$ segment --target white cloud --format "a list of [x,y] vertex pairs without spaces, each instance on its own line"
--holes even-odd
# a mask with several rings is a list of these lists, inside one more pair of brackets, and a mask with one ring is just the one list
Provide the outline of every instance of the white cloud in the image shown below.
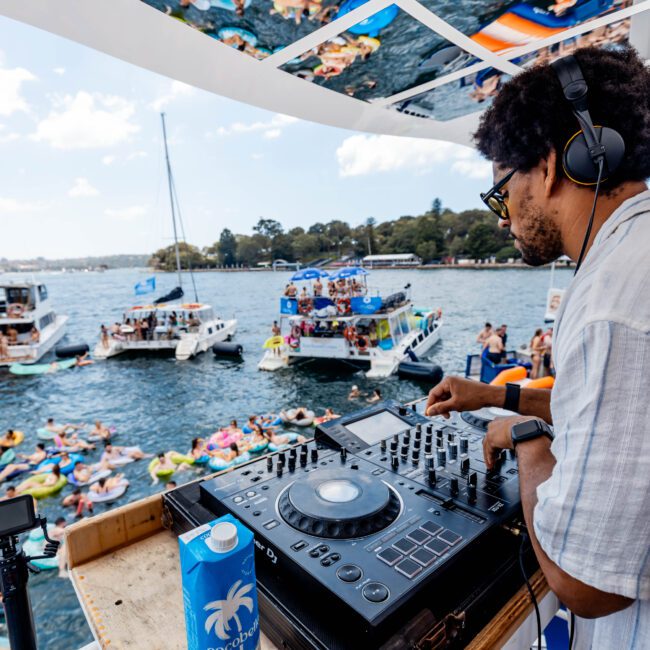
[[0,214],[12,214],[30,212],[42,210],[46,207],[43,203],[39,202],[22,201],[17,199],[6,197],[0,197]]
[[159,112],[170,103],[177,98],[183,96],[187,96],[193,93],[195,89],[191,86],[180,81],[174,80],[171,84],[168,92],[160,96],[150,103],[150,107],[157,112]]
[[270,139],[275,139],[280,137],[284,128],[293,124],[299,122],[298,118],[282,114],[275,114],[270,120],[265,122],[261,121],[250,123],[237,122],[233,123],[228,127],[219,127],[216,132],[219,136],[235,135],[262,131],[265,138]]
[[39,123],[36,132],[30,137],[37,141],[45,141],[55,148],[65,150],[109,147],[130,140],[131,136],[139,131],[140,127],[131,121],[135,111],[135,105],[120,97],[80,91],[75,96],[67,95],[55,101],[55,106],[48,116]]
[[112,155],[104,155],[101,160],[104,165],[111,165],[116,160],[116,156]]
[[109,208],[105,209],[104,214],[109,217],[121,220],[128,221],[147,214],[148,210],[147,206],[137,205],[114,209]]
[[5,132],[7,126],[0,124],[0,144],[14,141],[20,138],[20,134],[13,132]]
[[355,135],[345,139],[336,151],[340,177],[360,176],[383,172],[410,170],[420,173],[425,173],[444,163],[452,164],[452,170],[470,178],[484,178],[482,165],[490,165],[481,160],[476,153],[466,147],[448,142],[383,135]]
[[0,115],[8,116],[16,112],[27,112],[29,108],[28,104],[22,94],[22,86],[24,82],[37,79],[32,73],[23,68],[8,69],[0,68]]
[[54,73],[61,76],[65,74],[66,70],[64,67],[55,67],[53,70]]
[[98,196],[99,193],[97,189],[91,185],[87,179],[82,177],[76,178],[72,187],[68,192],[68,196],[75,198]]
[[139,150],[131,153],[127,155],[126,160],[130,161],[131,160],[148,157],[148,155],[146,151]]
[[462,176],[472,179],[487,179],[492,177],[492,169],[491,165],[488,161],[477,158],[472,160],[458,160],[454,162],[451,168],[452,172],[458,173]]

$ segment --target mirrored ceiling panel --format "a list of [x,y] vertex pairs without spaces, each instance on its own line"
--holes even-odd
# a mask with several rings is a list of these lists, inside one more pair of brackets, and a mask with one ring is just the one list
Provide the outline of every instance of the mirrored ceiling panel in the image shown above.
[[517,1],[479,0],[420,0],[422,4],[452,26],[491,52],[504,53],[514,48],[553,36],[565,30],[631,5],[633,0],[521,0]]
[[[493,68],[489,67],[459,80],[443,84],[433,89],[394,104],[390,108],[412,116],[446,121],[483,110],[489,106],[501,87],[511,76]],[[549,63],[559,57],[570,54],[579,47],[592,46],[615,48],[621,47],[628,43],[630,27],[630,19],[625,19],[560,42],[552,46],[543,48],[512,60],[524,68],[543,63]]]
[[391,5],[323,43],[284,64],[280,69],[329,89],[360,99],[370,101],[391,96],[465,67],[476,59],[431,30],[395,5]]
[[364,4],[368,0],[141,0],[145,3],[227,45],[260,60],[302,38],[339,17]]

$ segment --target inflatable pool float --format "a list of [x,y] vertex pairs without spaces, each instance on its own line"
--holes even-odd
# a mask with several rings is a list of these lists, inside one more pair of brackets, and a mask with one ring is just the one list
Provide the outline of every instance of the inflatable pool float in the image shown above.
[[82,487],[90,485],[98,481],[102,478],[105,478],[111,475],[112,470],[108,469],[104,469],[93,472],[87,482],[80,482],[76,480],[73,473],[68,474],[67,482],[76,487]]
[[[236,11],[237,5],[231,0],[192,0],[192,4],[197,10],[206,11],[212,8],[217,8],[232,11]],[[245,9],[249,7],[252,0],[244,0],[243,8]],[[182,308],[186,308],[184,304]]]
[[267,449],[270,443],[266,440],[260,442],[250,446],[246,451],[251,454],[256,454],[261,453]]
[[527,374],[526,368],[522,366],[518,366],[513,368],[509,368],[502,371],[490,382],[491,385],[504,386],[509,382],[513,382],[520,381],[526,378]]
[[130,447],[124,447],[119,457],[114,459],[110,459],[108,462],[115,467],[117,467],[131,463],[135,461],[135,459],[127,455],[129,452],[134,451],[140,448],[136,446],[132,446]]
[[537,389],[552,389],[554,385],[554,377],[550,376],[533,379],[522,385],[526,388]]
[[193,465],[196,461],[192,456],[188,455],[177,454],[175,453],[170,456],[171,461],[176,464],[187,463],[185,464]]
[[[397,5],[393,4],[372,15],[347,29],[348,32],[357,35],[367,35],[373,38],[377,37],[380,31],[392,23],[399,13],[399,9]],[[345,0],[341,5],[337,14],[337,19],[345,15],[364,4],[368,0]]]
[[10,365],[9,372],[15,375],[27,376],[32,375],[38,375],[52,373],[74,367],[76,363],[76,359],[73,358],[48,364],[23,364],[15,363]]
[[284,423],[289,424],[300,427],[304,427],[309,426],[313,423],[314,419],[314,412],[310,410],[306,410],[305,413],[307,417],[300,419],[296,419],[297,409],[288,409],[290,410],[280,412],[280,417]]
[[90,490],[87,495],[88,500],[95,504],[100,503],[108,503],[116,500],[125,494],[129,485],[129,480],[123,479],[117,486],[105,493],[99,494]]
[[[38,528],[30,531],[27,539],[22,545],[23,550],[27,556],[35,556],[42,555],[46,542],[42,529]],[[30,564],[32,564],[39,569],[46,570],[58,569],[58,559],[56,556],[52,558],[43,558],[34,560],[30,560]],[[47,524],[48,534],[53,530],[54,524]]]
[[[154,471],[157,477],[163,479],[169,479],[173,475],[176,470],[175,468],[171,469],[166,469],[158,471]],[[157,457],[152,459],[148,466],[148,472],[150,473],[155,470],[155,467],[161,463]]]
[[280,450],[285,449],[290,445],[298,441],[298,434],[294,433],[285,433],[278,437],[286,437],[288,442],[277,445],[271,442],[268,445],[268,451],[272,452],[276,452]]
[[21,431],[14,431],[14,437],[13,441],[8,441],[4,435],[0,440],[0,447],[10,448],[11,447],[15,447],[22,443],[24,439],[24,433]]
[[110,436],[108,438],[104,438],[97,434],[89,434],[87,437],[88,442],[101,442],[105,440],[111,440],[117,436],[116,428],[112,426],[108,427]]
[[41,474],[30,479],[30,482],[36,482],[37,484],[21,492],[21,494],[29,494],[36,499],[40,499],[55,495],[62,490],[67,483],[67,479],[66,476],[61,475],[55,484],[51,486],[45,486],[39,485],[47,479],[48,474]]
[[206,464],[210,460],[210,456],[206,454],[198,458],[194,459],[194,464],[197,465],[201,465]]
[[[267,413],[259,416],[255,419],[255,424],[263,428],[268,428],[272,427],[279,426],[283,423],[282,418],[278,415],[274,413]],[[242,431],[247,434],[253,433],[253,429],[247,424],[242,427]],[[263,422],[263,419],[270,419],[270,422]]]
[[45,428],[38,428],[37,431],[37,436],[40,440],[49,441],[53,440],[58,434],[49,430]]
[[226,430],[220,430],[214,434],[209,439],[210,443],[222,449],[228,448],[230,444],[238,442],[243,436],[243,432],[233,432]]
[[40,463],[37,467],[38,470],[43,470],[50,472],[54,465],[59,465],[60,469],[62,475],[66,476],[72,472],[76,463],[85,461],[82,455],[73,453],[68,455],[71,461],[67,466],[60,467],[61,457],[57,456],[47,458]]
[[236,465],[244,463],[250,460],[250,455],[248,452],[244,452],[235,458],[231,461],[226,461],[225,459],[218,457],[214,457],[210,458],[208,464],[210,468],[216,471],[220,471]]
[[10,448],[0,455],[0,468],[1,468],[9,464],[14,462],[16,458],[16,455],[14,450]]
[[[238,36],[240,38],[248,44],[253,47],[257,46],[258,41],[257,37],[250,31],[237,27],[223,27],[217,31],[217,38],[222,41]],[[233,44],[231,47],[235,47]]]

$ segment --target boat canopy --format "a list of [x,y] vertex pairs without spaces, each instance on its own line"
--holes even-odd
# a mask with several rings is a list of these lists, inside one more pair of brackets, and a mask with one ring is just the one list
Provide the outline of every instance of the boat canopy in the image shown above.
[[348,278],[360,276],[365,276],[369,275],[369,271],[366,270],[362,267],[343,267],[334,272],[329,276],[331,280],[347,279]]
[[325,270],[316,268],[309,267],[302,269],[298,270],[291,278],[292,282],[296,281],[309,280],[320,278],[329,277],[329,273]]

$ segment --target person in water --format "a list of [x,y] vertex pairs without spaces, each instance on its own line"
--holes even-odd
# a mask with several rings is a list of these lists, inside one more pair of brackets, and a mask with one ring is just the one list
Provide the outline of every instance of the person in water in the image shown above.
[[75,516],[78,518],[82,518],[84,509],[86,509],[91,515],[93,511],[93,503],[82,491],[80,487],[76,487],[71,494],[65,496],[61,502],[63,507],[75,507],[76,511]]
[[62,449],[66,448],[71,452],[81,450],[85,450],[87,451],[95,449],[95,444],[89,443],[78,437],[77,433],[70,435],[64,431],[63,431],[54,437],[54,442],[57,448]]
[[195,437],[191,442],[191,448],[188,455],[192,457],[195,461],[199,459],[206,455],[207,451],[206,448],[206,444],[203,438]]
[[5,466],[0,473],[0,482],[1,482],[16,472],[24,472],[34,468],[42,462],[47,456],[45,449],[45,445],[42,443],[37,443],[34,453],[29,455],[21,454],[16,455],[27,462],[23,462],[11,463]]
[[96,420],[93,428],[88,435],[98,438],[102,440],[111,440],[111,430],[103,424],[100,420]]
[[69,423],[62,425],[56,425],[54,418],[48,418],[44,427],[43,428],[52,433],[59,434],[64,433],[72,433],[83,428],[84,425],[76,425]]
[[62,475],[59,465],[52,465],[52,469],[51,472],[45,475],[45,479],[42,481],[37,480],[37,477],[31,477],[27,479],[16,488],[17,494],[21,494],[30,489],[37,488],[41,488],[54,487],[59,481]]
[[379,388],[375,388],[372,394],[367,400],[368,403],[375,403],[381,401],[382,397],[381,392]]
[[16,489],[16,487],[12,485],[10,485],[6,487],[6,488],[4,496],[0,497],[0,501],[2,501],[14,498],[14,497],[18,496]]
[[348,400],[350,401],[354,400],[359,399],[363,396],[357,385],[353,385],[348,395]]
[[90,491],[96,494],[105,494],[122,485],[125,480],[123,473],[119,473],[113,477],[103,478],[100,479],[89,488]]
[[112,464],[111,466],[111,461],[116,460],[125,456],[134,460],[140,460],[145,458],[148,456],[138,447],[128,447],[130,448],[112,445],[108,440],[105,444],[103,452],[99,462],[100,466],[110,469],[116,469]]
[[92,475],[92,471],[86,464],[81,461],[77,461],[74,465],[74,468],[72,473],[76,482],[80,484],[84,484],[89,482]]
[[21,442],[18,442],[18,437],[13,429],[8,429],[6,434],[0,439],[0,447],[10,448],[11,447],[16,447]]

